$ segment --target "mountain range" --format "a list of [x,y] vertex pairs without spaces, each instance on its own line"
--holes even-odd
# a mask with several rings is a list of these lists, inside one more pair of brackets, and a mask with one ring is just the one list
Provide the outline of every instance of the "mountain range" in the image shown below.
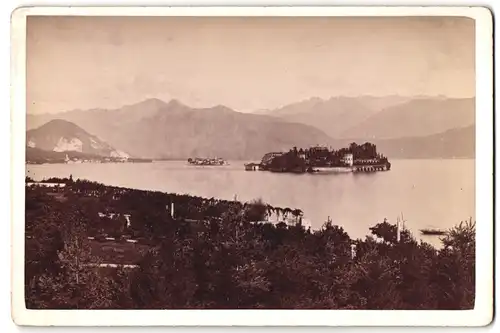
[[236,112],[224,106],[217,106],[201,109],[191,108],[173,99],[168,103],[155,99],[150,99],[137,104],[114,110],[99,109],[84,111],[77,110],[54,115],[34,116],[28,117],[28,124],[42,123],[56,117],[76,124],[101,140],[134,156],[148,158],[186,158],[196,156],[218,156],[231,159],[259,158],[268,151],[280,151],[295,146],[306,146],[318,144],[328,144],[331,138],[321,131],[311,126],[286,122],[269,116]]
[[423,136],[435,134],[451,129],[469,126],[474,123],[475,115],[475,98],[451,99],[440,97],[420,97],[410,98],[395,96],[380,97],[366,96],[359,97],[336,97],[328,99],[313,98],[305,101],[288,105],[266,113],[280,118],[287,121],[306,124],[319,128],[333,138],[372,139],[379,139],[396,138],[406,136]]
[[[176,100],[167,103],[157,99],[149,99],[139,103],[116,109],[75,110],[56,114],[28,115],[27,127],[33,138],[33,128],[43,129],[43,125],[57,119],[72,123],[91,136],[94,141],[101,143],[103,151],[119,150],[136,157],[153,158],[186,158],[196,156],[217,156],[229,159],[260,159],[266,152],[287,150],[294,146],[305,147],[317,145],[344,146],[350,142],[371,142],[377,144],[379,150],[391,158],[433,158],[474,157],[474,99],[452,99],[441,97],[408,97],[392,96],[382,97],[363,96],[359,97],[338,97],[327,99],[314,98],[273,110],[264,110],[257,113],[242,113],[221,105],[205,108],[192,108]],[[51,139],[34,139],[35,147],[53,150],[59,143],[56,135]],[[80,139],[83,148],[90,146]]]
[[408,159],[447,158],[475,158],[475,125],[451,129],[444,132],[422,137],[404,137],[393,139],[370,140],[377,145],[377,150],[388,156],[393,158]]

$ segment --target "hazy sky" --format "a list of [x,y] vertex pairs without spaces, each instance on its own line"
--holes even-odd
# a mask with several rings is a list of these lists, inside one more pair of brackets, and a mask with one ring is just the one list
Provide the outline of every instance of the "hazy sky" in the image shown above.
[[29,113],[42,113],[101,107],[113,108],[154,97],[166,100],[176,98],[188,105],[203,107],[223,104],[240,111],[273,108],[312,97],[372,95],[443,95],[455,97],[470,97],[475,95],[475,52],[474,21],[466,18],[182,18],[155,17],[30,17],[28,21],[27,46],[27,93]]

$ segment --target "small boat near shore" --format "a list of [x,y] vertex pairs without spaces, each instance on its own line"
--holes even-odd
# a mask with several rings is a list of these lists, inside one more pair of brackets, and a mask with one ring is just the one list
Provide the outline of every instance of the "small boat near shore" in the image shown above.
[[142,158],[129,158],[128,157],[127,162],[132,163],[152,163],[153,161],[152,159]]
[[426,235],[434,235],[438,236],[445,235],[446,233],[446,231],[438,229],[420,229],[421,234]]

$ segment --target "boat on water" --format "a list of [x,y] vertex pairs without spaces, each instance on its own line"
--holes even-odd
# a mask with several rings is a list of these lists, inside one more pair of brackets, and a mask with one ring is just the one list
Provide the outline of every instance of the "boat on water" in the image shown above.
[[192,165],[203,166],[220,166],[229,165],[229,163],[225,160],[221,158],[200,158],[196,157],[198,158],[189,158],[188,160],[188,164]]
[[152,159],[140,158],[129,158],[128,157],[127,162],[132,163],[152,163],[153,161]]
[[438,229],[420,229],[421,234],[426,235],[438,235],[436,236],[445,235],[446,233],[446,231]]

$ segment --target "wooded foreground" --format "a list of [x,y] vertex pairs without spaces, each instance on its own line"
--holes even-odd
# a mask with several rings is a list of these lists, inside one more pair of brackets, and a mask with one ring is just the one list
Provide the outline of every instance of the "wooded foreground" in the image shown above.
[[[327,223],[318,231],[305,230],[302,226],[288,226],[284,224],[254,223],[267,213],[269,207],[259,201],[249,205],[233,202],[182,196],[184,202],[178,201],[179,216],[174,219],[165,208],[173,197],[163,193],[118,188],[90,182],[66,180],[67,187],[61,188],[26,187],[26,271],[25,280],[26,306],[31,309],[192,309],[200,308],[234,309],[473,309],[475,296],[475,223],[471,221],[461,223],[449,231],[442,240],[443,246],[437,249],[426,243],[417,242],[407,230],[403,231],[400,242],[396,241],[396,226],[384,222],[376,224],[365,239],[351,239],[342,227]],[[120,237],[138,238],[138,244],[125,244],[123,248],[131,248],[136,269],[114,269],[91,268],[88,264],[109,263],[113,258],[95,251],[96,241],[88,239],[103,233],[116,237],[117,264],[126,255],[117,244]],[[104,219],[97,213],[111,211],[117,214],[131,214],[131,223],[128,227],[120,217]],[[197,223],[186,221],[194,216]],[[353,255],[352,244],[357,249]]]

